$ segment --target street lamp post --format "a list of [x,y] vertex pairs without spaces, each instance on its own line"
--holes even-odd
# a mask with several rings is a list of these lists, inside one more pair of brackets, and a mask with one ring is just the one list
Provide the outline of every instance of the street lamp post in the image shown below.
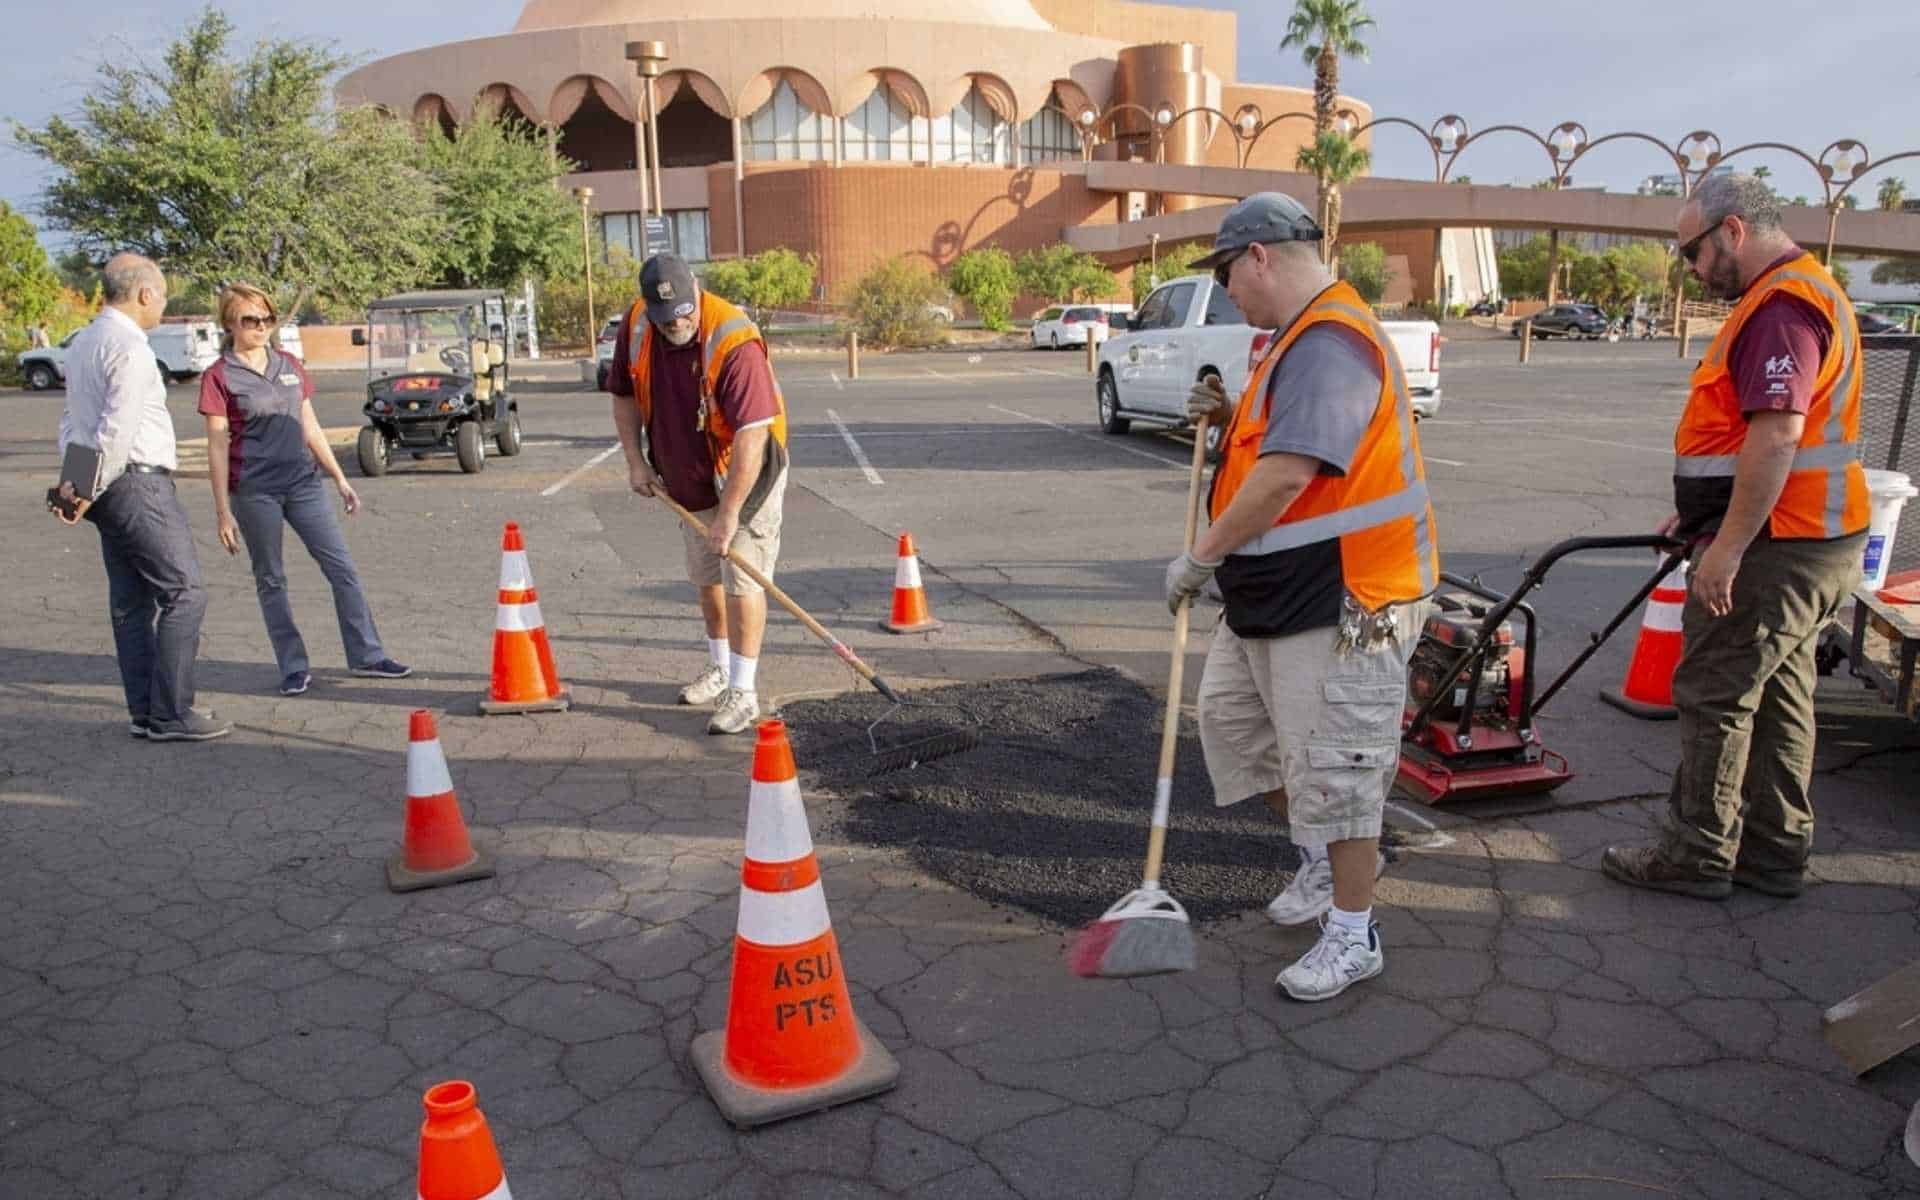
[[589,222],[589,202],[593,194],[593,188],[585,186],[577,186],[572,190],[580,205],[582,227],[583,261],[585,267],[587,347],[590,353],[594,348],[596,328],[594,310],[594,299]]
[[[650,40],[627,42],[625,50],[626,57],[634,62],[643,86],[649,147],[648,158],[651,164],[654,217],[664,217],[658,132],[658,115],[656,103],[655,80],[662,72],[668,57],[664,42]],[[643,258],[645,256],[644,212],[643,214]]]

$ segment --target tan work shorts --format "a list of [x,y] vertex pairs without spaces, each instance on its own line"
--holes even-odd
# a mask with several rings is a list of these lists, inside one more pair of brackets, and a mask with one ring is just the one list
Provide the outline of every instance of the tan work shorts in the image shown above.
[[[781,540],[784,494],[788,479],[783,472],[750,522],[743,526],[732,542],[731,550],[770,579],[775,573]],[[713,553],[704,537],[682,522],[687,575],[690,582],[699,587],[723,586],[725,593],[732,595],[750,595],[764,591],[758,583],[728,559]],[[718,510],[716,506],[694,514],[704,524],[710,524]]]
[[1379,836],[1385,800],[1396,773],[1409,659],[1430,606],[1426,601],[1395,606],[1395,640],[1364,650],[1336,651],[1337,628],[1325,628],[1278,638],[1240,639],[1221,620],[1208,653],[1198,695],[1201,741],[1218,806],[1279,790],[1286,792],[1292,840],[1311,845]]

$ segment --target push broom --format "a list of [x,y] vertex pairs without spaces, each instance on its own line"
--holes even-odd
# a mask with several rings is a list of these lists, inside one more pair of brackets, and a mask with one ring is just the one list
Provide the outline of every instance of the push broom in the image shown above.
[[[727,556],[734,566],[749,576],[890,703],[895,708],[950,707],[906,700],[865,662],[792,599],[768,577],[730,548]],[[940,758],[974,749],[979,743],[978,733],[971,729],[959,729],[884,748],[875,743],[870,725],[868,735],[873,762],[868,774],[877,775],[913,767]],[[662,487],[653,494],[703,538],[708,534],[705,524],[666,494]]]
[[[1070,969],[1084,977],[1127,977],[1193,969],[1197,962],[1189,915],[1159,883],[1170,806],[1179,710],[1191,604],[1183,601],[1175,615],[1169,673],[1147,857],[1141,886],[1118,900],[1100,918],[1079,932],[1068,954]],[[1194,447],[1186,509],[1185,549],[1191,551],[1196,536],[1200,487],[1205,455],[1207,421],[1203,420],[1194,429]]]

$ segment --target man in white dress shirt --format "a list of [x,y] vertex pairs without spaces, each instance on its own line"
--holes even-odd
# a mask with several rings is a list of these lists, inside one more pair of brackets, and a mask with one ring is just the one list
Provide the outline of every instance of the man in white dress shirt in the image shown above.
[[165,313],[166,279],[151,259],[122,253],[105,264],[102,281],[105,304],[100,314],[72,343],[66,361],[67,395],[59,432],[60,452],[76,442],[99,451],[100,471],[92,503],[79,506],[99,532],[109,585],[112,626],[133,736],[155,741],[203,741],[227,735],[232,727],[195,708],[193,675],[206,599],[187,516],[175,492],[176,443],[163,380],[146,336]]

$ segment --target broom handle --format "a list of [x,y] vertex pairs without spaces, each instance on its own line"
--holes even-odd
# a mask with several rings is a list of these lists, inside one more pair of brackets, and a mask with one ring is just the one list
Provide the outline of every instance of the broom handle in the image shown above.
[[[1143,886],[1157,888],[1162,864],[1171,797],[1172,779],[1191,604],[1189,600],[1181,604],[1175,616],[1169,672],[1156,782],[1156,791]],[[1196,426],[1185,517],[1184,549],[1190,553],[1197,535],[1200,486],[1204,470],[1208,421],[1205,417]]]
[[[862,677],[891,701],[901,702],[890,686],[849,648],[803,609],[769,578],[729,547],[727,557],[735,567],[743,571]],[[704,538],[709,531],[700,520],[666,494],[663,487],[657,487],[654,495],[670,508],[685,522]]]

